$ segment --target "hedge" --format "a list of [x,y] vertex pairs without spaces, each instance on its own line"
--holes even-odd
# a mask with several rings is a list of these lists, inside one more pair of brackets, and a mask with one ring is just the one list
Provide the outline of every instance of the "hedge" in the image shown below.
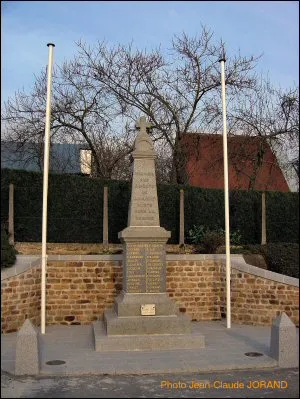
[[[266,196],[266,210],[268,235],[267,238],[269,242],[299,242],[299,193],[268,192]],[[283,239],[279,240],[281,236]]]
[[9,267],[15,263],[17,251],[12,244],[9,243],[9,236],[8,232],[7,232],[4,224],[1,224],[1,268]]
[[[49,174],[48,205],[48,227],[47,236],[48,242],[80,242],[85,243],[102,242],[103,186],[108,185],[109,242],[119,242],[117,233],[127,226],[128,209],[131,191],[130,183],[122,181],[106,181],[90,178],[85,176]],[[158,195],[161,225],[172,233],[169,243],[178,243],[179,235],[179,191],[182,187],[185,191],[185,223],[186,237],[189,230],[195,225],[207,225],[210,229],[219,228],[224,228],[224,190],[204,189],[187,186],[165,185],[158,185]],[[42,191],[43,177],[42,173],[17,170],[1,169],[1,221],[8,221],[8,192],[10,183],[14,183],[15,193],[15,240],[21,242],[41,242],[42,218]],[[267,242],[299,242],[299,197],[298,193],[267,192],[266,197],[267,221]],[[261,243],[261,192],[245,191],[230,191],[230,223],[232,231],[239,229],[242,235],[242,243],[247,244]]]
[[270,243],[262,247],[261,253],[262,253],[268,265],[268,269],[275,272],[297,278],[299,278],[299,244],[293,243]]

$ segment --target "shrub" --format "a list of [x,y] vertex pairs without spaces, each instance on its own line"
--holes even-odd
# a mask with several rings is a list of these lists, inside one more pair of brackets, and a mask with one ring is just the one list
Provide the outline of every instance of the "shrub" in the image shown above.
[[268,270],[272,271],[292,277],[299,278],[299,244],[293,243],[271,243],[261,247],[261,252],[264,257],[266,262],[268,266]]
[[[198,226],[194,225],[192,229],[189,230],[189,234],[188,239],[189,242],[195,245],[199,245],[203,240],[206,233],[213,231],[221,236],[225,237],[225,231],[223,228],[219,228],[215,227],[212,231],[207,227],[202,225]],[[230,244],[233,245],[240,245],[242,241],[242,236],[240,230],[233,230],[235,231],[230,231]]]
[[1,268],[9,267],[15,263],[17,250],[14,247],[14,246],[9,243],[9,237],[7,232],[3,223],[1,225]]
[[202,241],[202,245],[204,253],[210,254],[215,253],[220,246],[224,245],[225,239],[224,235],[222,232],[218,231],[207,231],[204,235]]
[[204,234],[207,229],[206,227],[202,225],[198,226],[194,225],[192,229],[189,230],[189,234],[188,239],[192,244],[197,245],[201,242],[202,242]]
[[242,241],[242,236],[240,232],[240,230],[238,230],[230,232],[230,244],[233,245],[240,245]]
[[[242,236],[240,230],[232,230],[234,231],[230,231],[230,245],[240,245],[242,241]],[[226,233],[224,229],[221,228],[216,230],[220,232],[219,233],[224,235],[224,238]]]
[[292,277],[299,278],[299,244],[295,243],[269,243],[265,245],[248,245],[243,248],[248,252],[262,254],[264,258],[269,270],[278,273],[286,275]]

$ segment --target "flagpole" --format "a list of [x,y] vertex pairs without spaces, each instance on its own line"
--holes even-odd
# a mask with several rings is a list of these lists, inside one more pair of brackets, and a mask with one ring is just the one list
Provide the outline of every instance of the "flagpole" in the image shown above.
[[42,225],[42,256],[41,279],[41,333],[45,335],[46,317],[46,272],[47,258],[46,251],[47,229],[47,210],[48,188],[49,159],[50,137],[50,129],[51,107],[51,94],[52,76],[53,54],[53,49],[55,45],[51,43],[48,43],[49,51],[48,67],[47,88],[46,113],[45,128],[44,155],[43,187],[43,202]]
[[230,262],[230,240],[229,207],[229,200],[228,177],[228,164],[227,141],[227,132],[226,109],[225,86],[225,63],[226,61],[224,51],[219,61],[221,64],[221,75],[222,97],[223,119],[223,148],[224,170],[224,185],[225,207],[225,234],[226,256],[226,314],[227,328],[231,328],[231,304],[230,281],[230,271],[231,267]]

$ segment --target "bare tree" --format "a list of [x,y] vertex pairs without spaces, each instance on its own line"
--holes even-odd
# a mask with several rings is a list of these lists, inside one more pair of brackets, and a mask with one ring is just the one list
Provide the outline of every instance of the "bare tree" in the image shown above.
[[295,87],[284,90],[278,88],[274,88],[268,80],[262,79],[259,85],[256,85],[255,89],[246,95],[237,95],[233,103],[228,114],[231,134],[242,133],[246,137],[256,138],[257,145],[254,153],[246,152],[247,146],[241,146],[237,154],[241,159],[248,160],[252,159],[253,165],[252,173],[249,177],[249,188],[253,189],[259,171],[265,161],[265,155],[269,145],[276,155],[278,163],[284,172],[288,175],[293,167],[299,163],[299,87]]
[[[92,48],[82,42],[78,43],[80,51],[81,71],[89,71],[100,86],[104,86],[117,99],[125,114],[133,109],[148,116],[153,125],[153,130],[152,134],[155,141],[165,141],[171,149],[173,162],[172,171],[172,182],[186,183],[185,164],[186,159],[182,142],[184,135],[192,130],[203,131],[217,126],[220,119],[220,109],[216,104],[220,97],[219,89],[221,84],[219,66],[218,62],[223,47],[222,43],[215,45],[212,40],[213,34],[204,27],[200,36],[191,38],[184,34],[174,38],[169,54],[163,53],[160,48],[149,52],[134,49],[133,44],[126,46],[118,46],[111,48],[103,42],[99,42],[97,46]],[[251,72],[255,65],[256,58],[252,57],[246,58],[239,55],[228,60],[226,68],[227,72],[226,81],[227,87],[235,91],[252,88],[255,82],[255,75]]]
[[[85,144],[92,152],[94,167],[93,175],[109,179],[118,174],[119,163],[132,151],[132,131],[126,123],[122,126],[122,111],[116,101],[103,87],[95,86],[93,80],[88,73],[84,75],[79,74],[79,65],[76,58],[72,61],[66,62],[60,67],[56,67],[53,74],[53,81],[51,123],[51,143]],[[46,73],[42,72],[40,76],[36,78],[33,90],[29,95],[22,92],[16,93],[15,98],[7,100],[2,118],[4,125],[2,136],[5,140],[15,143],[16,149],[20,157],[26,162],[35,160],[42,171],[43,163],[43,146],[45,123],[46,95]],[[59,169],[63,170],[62,160],[57,158],[52,160],[52,165]],[[69,159],[64,158],[64,163]]]
[[7,145],[13,152],[7,151],[8,156],[8,160],[20,160],[25,166],[30,163],[37,166],[41,171],[42,167],[43,137],[44,125],[43,123],[45,108],[43,109],[40,103],[40,97],[26,93],[22,91],[18,91],[13,98],[8,100],[4,106],[4,112],[2,116],[2,120],[1,137],[8,142]]
[[[164,51],[160,48],[149,51],[135,49],[133,45],[110,47],[103,41],[92,47],[82,42],[78,42],[78,53],[72,61],[65,62],[61,67],[56,67],[53,76],[53,95],[51,133],[51,142],[85,144],[92,151],[94,167],[93,175],[102,178],[129,179],[129,155],[133,148],[135,122],[141,114],[147,115],[153,126],[150,133],[159,152],[158,162],[163,166],[163,173],[158,173],[158,180],[182,184],[187,182],[186,169],[186,147],[184,137],[191,132],[218,133],[222,126],[221,99],[221,85],[219,60],[224,48],[223,43],[215,44],[212,33],[204,27],[198,37],[188,37],[185,33],[174,37],[170,50]],[[293,92],[275,92],[270,85],[258,85],[254,70],[258,57],[243,57],[239,54],[233,57],[227,57],[226,68],[226,79],[228,106],[229,134],[242,133],[245,137],[252,136],[263,138],[274,147],[279,144],[281,148],[297,138],[297,95]],[[21,150],[25,143],[31,143],[35,150],[33,154],[41,154],[44,132],[44,118],[46,99],[46,74],[42,73],[36,80],[33,91],[29,95],[19,92],[14,99],[7,101],[2,119],[5,123],[5,137],[19,144]],[[257,172],[260,167],[264,152],[263,140],[261,140],[261,152],[257,153],[253,175],[249,176],[250,188],[254,186]],[[237,168],[241,166],[238,160],[242,156],[240,151],[237,157]],[[241,145],[241,151],[246,149]]]

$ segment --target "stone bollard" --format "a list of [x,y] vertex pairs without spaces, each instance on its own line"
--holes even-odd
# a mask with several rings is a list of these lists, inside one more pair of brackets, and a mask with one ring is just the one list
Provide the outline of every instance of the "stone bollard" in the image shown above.
[[271,331],[270,356],[278,361],[278,366],[283,368],[296,367],[298,366],[298,362],[297,355],[298,351],[297,347],[296,328],[294,324],[286,314],[283,312],[274,319],[272,324]]
[[39,333],[30,320],[26,319],[23,325],[17,334],[16,351],[15,374],[18,375],[34,375],[39,374],[40,365],[39,356]]

